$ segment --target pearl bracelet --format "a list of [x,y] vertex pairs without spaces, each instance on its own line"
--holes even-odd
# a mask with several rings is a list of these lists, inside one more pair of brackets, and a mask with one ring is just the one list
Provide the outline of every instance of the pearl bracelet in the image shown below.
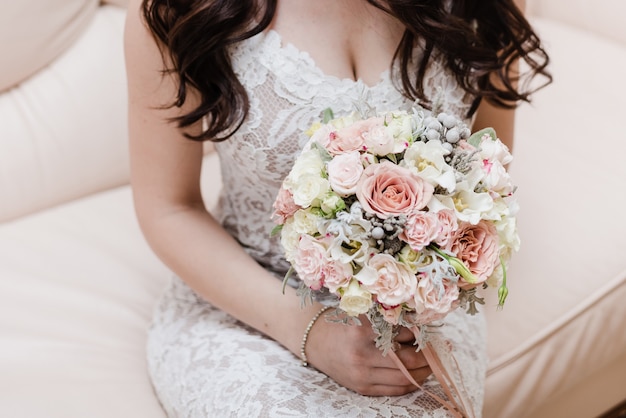
[[306,356],[305,349],[308,337],[311,330],[313,326],[320,316],[326,311],[332,307],[324,306],[315,314],[305,329],[301,344],[301,348],[300,352],[301,356],[301,363],[303,367],[308,367],[308,361]]

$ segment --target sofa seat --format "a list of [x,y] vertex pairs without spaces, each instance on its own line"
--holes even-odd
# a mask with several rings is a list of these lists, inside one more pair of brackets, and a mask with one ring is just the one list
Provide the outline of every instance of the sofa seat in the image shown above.
[[161,290],[168,274],[143,241],[134,218],[129,187],[124,187],[80,200],[0,226],[0,263],[3,277],[12,280],[0,280],[0,351],[2,355],[0,386],[0,416],[29,418],[40,417],[165,417],[152,391],[145,365],[145,334],[153,302]]

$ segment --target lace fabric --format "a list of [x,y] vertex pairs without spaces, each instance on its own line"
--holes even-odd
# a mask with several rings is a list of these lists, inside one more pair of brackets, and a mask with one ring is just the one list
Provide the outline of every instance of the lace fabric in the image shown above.
[[[174,279],[157,306],[149,333],[148,352],[149,369],[155,390],[168,414],[173,417],[283,417],[447,417],[448,413],[439,405],[419,391],[403,397],[364,397],[340,386],[326,376],[310,368],[301,367],[297,358],[279,344],[241,323],[202,300],[178,278]],[[342,79],[324,74],[307,53],[283,44],[277,32],[268,31],[239,44],[232,51],[233,68],[249,94],[251,107],[246,122],[232,138],[216,145],[221,164],[223,187],[215,214],[229,233],[261,264],[281,278],[289,267],[283,257],[278,237],[270,238],[272,205],[281,183],[307,139],[303,132],[330,107],[337,116],[354,111],[355,103],[366,103],[379,111],[410,108],[412,104],[395,89],[392,82],[394,70],[384,72],[376,85],[368,86],[361,81]],[[477,410],[481,409],[486,365],[485,328],[482,316],[473,317],[456,311],[447,317],[441,332],[461,367],[464,385]],[[446,112],[466,115],[469,99],[439,62],[433,62],[428,71],[425,88],[429,97],[441,97]],[[430,380],[425,387],[441,394],[436,381]]]

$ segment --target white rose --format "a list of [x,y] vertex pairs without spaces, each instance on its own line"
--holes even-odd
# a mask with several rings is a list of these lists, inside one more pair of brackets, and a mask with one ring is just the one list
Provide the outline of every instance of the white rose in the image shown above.
[[293,263],[295,259],[295,254],[300,237],[301,234],[296,231],[294,227],[294,223],[293,219],[288,219],[284,225],[282,226],[280,240],[281,238],[281,244],[284,250],[286,260],[291,263]]
[[318,232],[318,223],[319,217],[308,210],[301,209],[294,213],[293,220],[293,228],[297,233],[304,234],[308,234],[312,235]]
[[330,189],[329,181],[318,174],[312,174],[308,173],[300,176],[297,183],[291,186],[291,190],[295,204],[301,207],[306,208],[312,205],[317,200],[323,198]]
[[324,163],[319,153],[316,149],[307,149],[301,153],[299,157],[295,161],[293,166],[285,181],[286,186],[290,191],[293,187],[297,186],[303,176],[312,174],[320,176],[324,168]]
[[387,129],[393,138],[395,143],[393,153],[399,153],[406,149],[413,139],[414,124],[413,117],[405,112],[400,112],[387,115],[385,118],[387,125]]
[[368,312],[372,304],[372,298],[371,294],[360,287],[358,281],[352,280],[349,285],[344,291],[340,301],[339,308],[346,312],[349,316],[357,316]]
[[352,151],[335,156],[328,164],[328,179],[334,191],[341,196],[347,196],[355,193],[357,188],[357,184],[364,170],[359,151]]

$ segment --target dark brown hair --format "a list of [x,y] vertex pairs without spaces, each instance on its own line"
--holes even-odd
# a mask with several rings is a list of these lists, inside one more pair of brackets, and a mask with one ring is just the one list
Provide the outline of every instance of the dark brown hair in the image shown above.
[[[451,8],[446,6],[447,0],[366,0],[371,4],[395,17],[405,25],[404,35],[395,53],[394,59],[400,66],[399,90],[406,96],[428,107],[429,102],[424,93],[423,82],[430,61],[435,53],[440,54],[462,88],[475,97],[468,116],[474,113],[483,99],[500,107],[513,108],[521,101],[529,101],[532,90],[529,83],[537,75],[545,76],[546,84],[552,80],[546,69],[549,59],[533,29],[512,0],[451,0]],[[167,71],[177,74],[179,82],[177,96],[171,105],[180,107],[186,100],[189,86],[200,93],[200,105],[175,120],[181,128],[188,127],[208,115],[208,129],[198,136],[188,136],[192,139],[220,141],[227,138],[235,132],[245,120],[249,107],[248,95],[232,69],[228,49],[232,45],[260,33],[272,22],[278,0],[144,0],[142,6],[143,15],[149,28],[162,48],[172,66]],[[424,54],[417,66],[417,73],[408,71],[418,42],[424,47]],[[520,59],[526,62],[528,70],[523,77],[514,75],[509,71]]]

